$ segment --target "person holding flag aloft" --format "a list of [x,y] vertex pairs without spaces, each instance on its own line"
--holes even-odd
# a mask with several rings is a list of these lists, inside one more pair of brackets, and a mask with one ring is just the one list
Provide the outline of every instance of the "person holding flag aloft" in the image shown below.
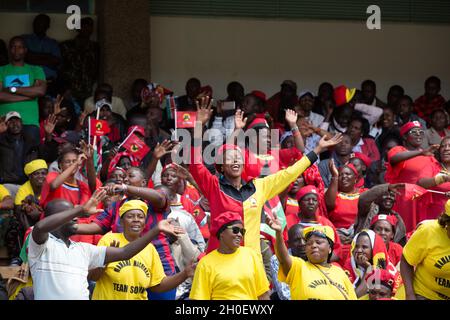
[[[248,232],[244,240],[244,246],[252,248],[260,252],[260,229],[262,208],[265,202],[280,193],[312,164],[317,160],[318,154],[335,145],[341,141],[341,135],[337,135],[328,140],[322,138],[315,150],[302,158],[293,165],[276,173],[263,178],[257,178],[247,181],[241,179],[244,165],[242,151],[238,146],[226,144],[220,147],[216,154],[216,169],[221,174],[219,178],[210,173],[202,162],[201,148],[202,128],[210,119],[212,113],[210,100],[207,96],[201,100],[201,104],[197,103],[197,121],[194,133],[194,145],[192,149],[190,171],[203,193],[207,197],[210,204],[212,223],[220,213],[227,211],[238,212],[242,217],[242,221]],[[218,247],[218,239],[211,237],[208,244],[207,253]]]

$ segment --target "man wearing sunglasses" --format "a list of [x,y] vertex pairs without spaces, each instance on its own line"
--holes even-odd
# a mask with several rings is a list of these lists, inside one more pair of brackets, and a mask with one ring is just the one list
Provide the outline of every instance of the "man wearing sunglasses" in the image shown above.
[[219,215],[216,219],[211,221],[211,237],[216,236],[219,241],[219,247],[208,254],[201,259],[196,269],[194,276],[190,295],[190,299],[197,300],[269,300],[269,283],[266,276],[260,256],[253,248],[240,246],[243,240],[246,232],[241,221],[241,217],[238,213],[230,212],[226,212]]

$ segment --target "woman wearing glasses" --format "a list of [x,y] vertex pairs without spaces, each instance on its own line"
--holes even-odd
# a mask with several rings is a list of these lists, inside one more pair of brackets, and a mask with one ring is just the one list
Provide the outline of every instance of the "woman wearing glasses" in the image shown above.
[[261,257],[256,251],[250,248],[241,246],[245,235],[245,231],[240,214],[232,212],[226,212],[221,214],[211,222],[211,237],[216,236],[219,242],[219,247],[202,258],[198,264],[194,276],[190,295],[190,299],[198,300],[268,300],[269,296],[269,283],[266,276]]
[[278,280],[287,283],[290,287],[292,300],[356,300],[357,298],[353,286],[348,277],[342,268],[329,262],[332,255],[335,237],[332,227],[326,226],[312,226],[305,228],[303,232],[306,242],[305,252],[306,250],[307,262],[301,258],[290,256],[284,242],[282,234],[282,226],[275,214],[273,218],[267,217],[267,223],[276,233],[276,240],[275,253],[280,264],[280,268],[278,274]]
[[[428,170],[425,169],[428,166],[440,165],[434,157],[434,153],[439,147],[439,145],[433,145],[425,150],[421,148],[424,137],[424,130],[421,124],[417,121],[413,121],[405,124],[400,128],[400,134],[403,140],[404,146],[398,146],[391,149],[388,153],[388,164],[385,178],[386,182],[393,184],[398,183],[403,183],[416,184],[422,178],[427,177]],[[417,201],[411,201],[406,198],[403,192],[397,202],[397,210],[404,221],[407,232],[413,231],[420,219],[418,215],[419,211],[417,205]]]

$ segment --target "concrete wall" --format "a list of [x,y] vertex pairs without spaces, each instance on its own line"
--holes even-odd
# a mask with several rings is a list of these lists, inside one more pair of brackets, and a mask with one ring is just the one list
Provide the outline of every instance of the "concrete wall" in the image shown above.
[[[163,84],[180,95],[184,93],[184,86],[187,79],[193,76],[199,77],[202,83],[212,85],[218,98],[223,98],[228,81],[240,80],[248,91],[258,88],[270,95],[277,91],[282,80],[291,79],[297,82],[299,89],[307,88],[316,91],[321,81],[329,81],[335,85],[342,84],[359,87],[362,80],[370,78],[377,82],[380,97],[384,100],[389,86],[397,83],[403,85],[408,93],[414,97],[422,94],[424,79],[432,73],[442,78],[442,94],[450,100],[450,25],[419,25],[383,23],[381,31],[368,31],[364,23],[329,21],[266,21],[254,19],[242,19],[175,17],[154,17],[148,22],[143,14],[145,7],[140,12],[139,19],[124,7],[119,11],[101,12],[99,19],[108,15],[112,25],[99,22],[110,34],[124,28],[122,36],[112,34],[109,42],[103,39],[109,49],[105,54],[115,56],[109,63],[110,67],[105,74],[105,80],[110,81],[122,95],[127,94],[127,82],[136,77],[148,77],[151,68],[151,80]],[[34,14],[14,13],[0,13],[0,38],[7,39],[14,35],[31,32],[31,25]],[[49,35],[61,41],[75,36],[75,31],[70,31],[64,26],[68,15],[51,13],[52,23]],[[130,55],[130,48],[140,48],[138,58]],[[145,25],[149,28],[135,33],[132,28]],[[130,37],[128,42],[120,42],[124,38]],[[120,6],[120,0],[116,0],[116,6]],[[143,6],[146,0],[139,0]]]
[[284,79],[291,79],[297,82],[299,89],[308,88],[316,92],[321,81],[330,81],[333,85],[345,84],[358,87],[363,80],[370,78],[377,82],[379,95],[384,101],[389,87],[397,83],[402,85],[408,93],[415,97],[423,93],[423,83],[427,76],[434,74],[442,79],[442,94],[450,100],[450,25],[418,25],[383,23],[381,31],[369,31],[364,22],[312,21],[273,21],[234,19],[175,17],[152,17],[151,22],[152,56],[152,77],[154,81],[162,83],[180,93],[184,93],[184,84],[189,77],[196,76],[204,83],[212,85],[218,97],[224,97],[228,81],[237,80],[242,82],[246,90],[260,89],[271,95],[279,90],[279,86]]

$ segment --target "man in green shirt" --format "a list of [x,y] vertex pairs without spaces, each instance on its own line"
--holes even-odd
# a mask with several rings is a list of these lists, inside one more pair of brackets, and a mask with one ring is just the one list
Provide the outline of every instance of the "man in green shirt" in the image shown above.
[[4,116],[11,111],[19,112],[22,116],[23,124],[37,127],[32,128],[35,133],[39,126],[39,117],[38,98],[45,95],[47,87],[45,75],[41,67],[25,64],[24,60],[27,52],[24,40],[20,37],[13,37],[10,42],[9,46],[10,56],[10,64],[0,67],[0,116]]

